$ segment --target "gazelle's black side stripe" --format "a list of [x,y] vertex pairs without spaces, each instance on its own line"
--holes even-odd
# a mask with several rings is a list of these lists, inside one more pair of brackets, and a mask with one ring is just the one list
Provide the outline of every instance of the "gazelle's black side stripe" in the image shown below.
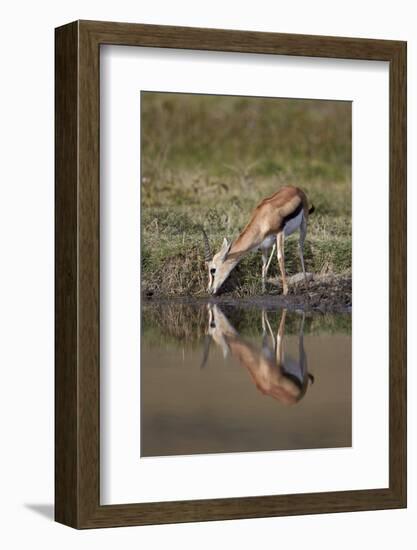
[[284,228],[286,224],[287,223],[291,220],[299,215],[303,208],[303,204],[300,200],[300,202],[296,209],[292,212],[283,218],[282,227]]

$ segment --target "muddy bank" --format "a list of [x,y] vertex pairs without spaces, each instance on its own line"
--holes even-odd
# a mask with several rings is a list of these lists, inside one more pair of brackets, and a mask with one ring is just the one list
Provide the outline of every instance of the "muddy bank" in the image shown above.
[[291,310],[316,311],[326,313],[350,313],[352,306],[352,281],[350,275],[318,275],[308,274],[308,281],[306,285],[304,279],[297,275],[289,279],[289,292],[287,296],[283,296],[280,280],[269,279],[267,291],[263,294],[245,297],[237,296],[233,293],[225,292],[216,297],[202,296],[189,296],[165,297],[149,291],[143,292],[143,298],[145,302],[171,303],[176,302],[186,304],[195,304],[211,302],[227,305],[239,305],[239,307],[251,307],[256,306],[271,310],[276,310],[284,308]]

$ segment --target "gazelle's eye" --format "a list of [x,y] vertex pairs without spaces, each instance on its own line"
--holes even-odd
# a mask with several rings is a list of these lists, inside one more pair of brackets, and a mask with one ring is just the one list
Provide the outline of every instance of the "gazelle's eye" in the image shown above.
[[210,271],[211,274],[214,275],[216,271],[216,268],[211,268]]

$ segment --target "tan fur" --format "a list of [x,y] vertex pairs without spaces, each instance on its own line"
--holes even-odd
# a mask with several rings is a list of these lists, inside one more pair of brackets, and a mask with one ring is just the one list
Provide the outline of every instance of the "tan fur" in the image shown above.
[[[307,223],[309,212],[307,196],[299,187],[287,186],[278,190],[275,194],[262,200],[254,210],[247,225],[235,240],[229,245],[225,239],[221,249],[207,264],[209,272],[209,280],[208,291],[215,294],[240,260],[250,251],[257,248],[269,235],[277,235],[277,247],[278,261],[282,275],[284,295],[288,292],[288,286],[286,281],[284,255],[284,236],[282,232],[286,217],[292,214],[302,205],[304,216],[305,229]],[[264,286],[267,269],[264,264],[262,270],[263,284]],[[302,258],[302,265],[304,273],[304,262]],[[215,270],[214,274],[210,273]]]
[[284,358],[283,345],[284,340],[286,311],[283,311],[276,338],[276,344],[275,357],[269,357],[260,349],[241,338],[220,309],[215,305],[209,307],[210,314],[209,333],[217,344],[224,350],[226,346],[241,366],[245,367],[258,390],[263,394],[271,397],[286,405],[296,404],[305,395],[308,385],[308,374],[306,371],[302,387],[298,386],[294,381],[283,373]]
[[281,188],[273,195],[262,200],[258,205],[253,212],[250,220],[238,237],[233,243],[227,258],[238,257],[247,251],[257,246],[269,235],[279,233],[282,228],[284,218],[289,215],[297,209],[301,202],[303,205],[304,214],[306,221],[308,218],[308,201],[306,195],[299,187],[287,186]]

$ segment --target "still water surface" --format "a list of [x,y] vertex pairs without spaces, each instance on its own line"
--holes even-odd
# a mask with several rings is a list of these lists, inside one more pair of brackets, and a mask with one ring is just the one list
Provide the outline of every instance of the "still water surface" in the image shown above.
[[308,314],[255,307],[221,306],[210,304],[187,305],[174,303],[146,304],[142,311],[141,361],[141,453],[142,457],[210,453],[346,447],[351,446],[351,315]]

